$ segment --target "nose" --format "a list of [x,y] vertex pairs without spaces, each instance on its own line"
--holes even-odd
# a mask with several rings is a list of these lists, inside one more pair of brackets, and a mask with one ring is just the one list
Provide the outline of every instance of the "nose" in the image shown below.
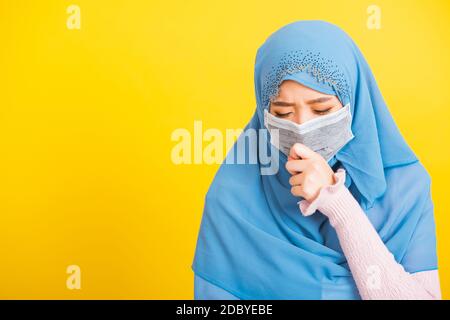
[[311,113],[303,111],[301,111],[295,113],[294,122],[300,125],[310,120],[315,117],[311,114]]

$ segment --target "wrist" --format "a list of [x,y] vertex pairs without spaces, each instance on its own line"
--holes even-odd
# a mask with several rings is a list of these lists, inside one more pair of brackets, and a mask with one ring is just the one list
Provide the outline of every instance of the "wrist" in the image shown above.
[[330,184],[322,187],[319,191],[317,195],[314,200],[310,201],[305,199],[298,202],[301,213],[305,216],[312,215],[316,210],[320,210],[323,213],[327,215],[327,213],[332,207],[332,202],[337,198],[341,197],[342,193],[346,191],[349,192],[345,185],[345,171],[343,168],[339,168],[336,173],[333,173]]

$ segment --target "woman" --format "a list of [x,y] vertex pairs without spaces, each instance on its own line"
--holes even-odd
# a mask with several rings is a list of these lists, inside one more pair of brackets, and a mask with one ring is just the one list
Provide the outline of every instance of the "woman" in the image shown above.
[[[362,54],[350,37],[334,25],[320,21],[300,21],[286,25],[271,35],[258,50],[255,65],[255,86],[257,105],[254,115],[245,129],[269,129],[258,138],[259,147],[267,145],[273,158],[279,157],[279,170],[272,174],[261,174],[262,162],[241,164],[225,161],[218,171],[208,191],[193,264],[196,299],[441,299],[437,267],[436,244],[430,176],[402,137],[389,112],[370,69]],[[242,134],[226,158],[235,157]],[[255,152],[246,144],[248,153]]]

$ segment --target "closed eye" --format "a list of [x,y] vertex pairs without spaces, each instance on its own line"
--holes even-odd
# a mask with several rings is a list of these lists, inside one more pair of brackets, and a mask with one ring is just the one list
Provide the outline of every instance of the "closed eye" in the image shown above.
[[275,114],[276,116],[281,118],[285,118],[292,114],[294,112],[283,113],[275,112]]
[[328,113],[332,108],[332,107],[329,108],[325,110],[314,110],[315,115],[316,114],[323,115]]

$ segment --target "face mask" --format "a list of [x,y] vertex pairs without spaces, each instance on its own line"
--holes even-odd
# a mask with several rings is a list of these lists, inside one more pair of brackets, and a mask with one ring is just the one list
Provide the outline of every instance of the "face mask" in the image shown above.
[[[350,104],[348,104],[337,111],[331,113],[323,116],[320,116],[299,125],[289,120],[279,118],[273,115],[266,109],[264,111],[264,123],[270,134],[271,144],[288,156],[291,148],[297,142],[301,143],[318,153],[329,162],[332,157],[348,142],[354,137],[351,128],[351,121]],[[278,134],[274,130],[278,129]]]

